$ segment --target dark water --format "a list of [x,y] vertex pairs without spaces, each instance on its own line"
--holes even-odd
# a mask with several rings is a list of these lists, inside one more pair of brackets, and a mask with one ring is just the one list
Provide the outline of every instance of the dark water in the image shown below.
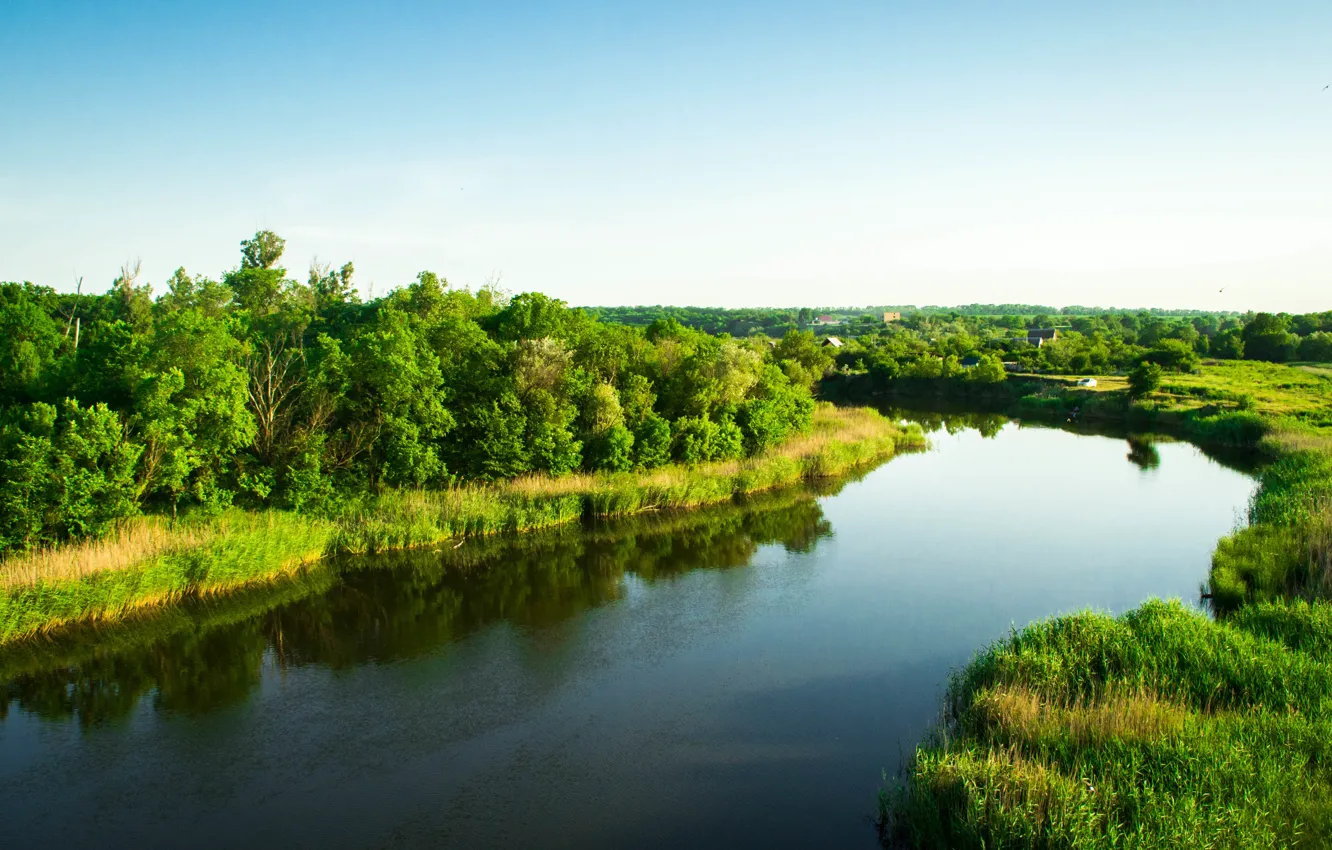
[[1215,540],[1232,528],[1253,480],[1184,444],[1155,444],[1006,424],[999,417],[934,418],[933,452],[901,457],[830,493],[787,492],[735,506],[345,564],[289,584],[111,630],[0,654],[0,846],[412,846],[479,847],[875,846],[870,817],[882,770],[892,773],[932,721],[948,672],[1016,624],[1087,607],[1121,612],[1154,595],[1196,601]]

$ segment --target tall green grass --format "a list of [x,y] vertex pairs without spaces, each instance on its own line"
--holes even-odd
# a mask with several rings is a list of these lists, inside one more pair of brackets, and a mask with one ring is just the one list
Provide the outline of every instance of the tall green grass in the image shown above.
[[1174,603],[1152,602],[1118,619],[1088,612],[1032,625],[984,651],[950,686],[946,721],[934,738],[920,749],[898,785],[881,796],[881,814],[885,840],[919,848],[1184,848],[1322,847],[1332,840],[1332,668],[1326,651],[1332,644],[1332,610],[1325,604],[1270,604],[1223,624]]
[[246,513],[236,510],[212,520],[203,528],[183,528],[179,535],[180,545],[167,545],[125,568],[101,570],[73,578],[63,577],[11,583],[0,596],[0,642],[76,621],[121,617],[137,609],[173,602],[187,596],[202,596],[264,582],[291,573],[320,557],[327,549],[334,527],[328,522],[281,512]]

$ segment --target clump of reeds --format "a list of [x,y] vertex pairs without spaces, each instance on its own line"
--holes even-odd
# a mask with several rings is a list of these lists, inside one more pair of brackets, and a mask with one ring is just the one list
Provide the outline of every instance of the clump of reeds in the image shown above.
[[1151,602],[1119,618],[1086,612],[1032,625],[985,650],[953,681],[946,724],[917,751],[898,784],[880,798],[885,839],[920,848],[1027,848],[1324,846],[1332,836],[1332,777],[1321,767],[1332,726],[1332,607],[1328,603],[1278,602],[1253,607],[1227,621],[1216,621],[1176,603]]

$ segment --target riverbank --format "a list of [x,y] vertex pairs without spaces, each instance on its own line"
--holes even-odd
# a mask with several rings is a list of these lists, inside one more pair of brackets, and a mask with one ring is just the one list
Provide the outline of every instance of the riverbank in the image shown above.
[[1158,391],[1135,401],[1113,380],[1091,391],[1071,386],[1072,379],[1020,379],[986,392],[988,401],[1022,416],[1103,419],[1169,432],[1198,443],[1253,449],[1269,458],[1243,528],[1219,541],[1205,589],[1217,619],[1174,603],[1151,602],[1119,618],[1087,612],[1034,624],[981,652],[949,685],[942,722],[879,805],[885,843],[929,848],[1326,846],[1332,839],[1332,773],[1327,768],[1326,742],[1332,737],[1332,667],[1326,661],[1332,639],[1332,494],[1332,384],[1324,373],[1268,364],[1206,364],[1199,374],[1167,378]]
[[[863,474],[859,472],[759,493],[726,503],[678,511],[645,512],[617,519],[584,521],[524,534],[480,537],[454,544],[371,555],[341,555],[324,558],[304,571],[236,591],[182,599],[179,604],[147,609],[114,620],[86,621],[44,634],[41,639],[0,643],[0,684],[29,679],[23,686],[29,698],[33,689],[94,691],[88,681],[109,674],[101,664],[114,657],[116,669],[153,669],[165,677],[194,675],[198,665],[125,664],[126,657],[151,657],[166,644],[183,655],[209,646],[217,631],[240,627],[267,634],[281,633],[283,647],[304,647],[297,657],[307,663],[312,652],[326,651],[333,636],[327,623],[380,621],[375,646],[396,645],[404,655],[413,647],[445,643],[448,635],[471,630],[476,622],[559,610],[563,604],[593,604],[619,595],[626,574],[648,582],[678,574],[682,566],[701,560],[718,569],[744,564],[759,545],[775,542],[804,552],[832,532],[820,509],[819,497],[833,495]],[[474,598],[465,615],[456,595],[468,587],[483,587],[484,613]],[[257,669],[266,643],[245,643],[246,669]],[[131,709],[134,700],[121,700],[113,706],[84,706],[90,711]],[[58,699],[35,699],[44,706],[74,706]],[[596,561],[596,570],[574,568],[591,555]],[[225,670],[209,670],[207,675],[226,678]]]
[[268,584],[300,573],[320,558],[339,553],[370,553],[437,544],[465,538],[548,528],[588,517],[615,517],[716,504],[744,495],[841,474],[888,458],[898,451],[925,447],[920,429],[902,428],[869,408],[836,408],[823,403],[816,411],[812,430],[752,459],[695,466],[672,466],[647,472],[523,478],[501,484],[466,486],[443,491],[387,491],[331,517],[313,517],[278,511],[255,513],[232,510],[217,516],[171,522],[163,517],[145,517],[126,524],[108,538],[8,559],[0,565],[0,644],[73,623],[117,618],[134,611],[166,605],[183,598],[208,596]]

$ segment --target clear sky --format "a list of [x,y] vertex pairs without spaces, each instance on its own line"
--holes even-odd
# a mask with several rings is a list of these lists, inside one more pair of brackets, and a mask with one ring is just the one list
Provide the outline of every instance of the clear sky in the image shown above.
[[577,304],[832,305],[995,302],[1295,310],[1332,308],[1332,88],[1332,1],[1202,0],[1079,2],[656,3],[44,2],[0,2],[0,278],[104,291],[124,260],[141,257],[146,278],[159,284],[178,266],[215,275],[238,263],[238,240],[266,227],[288,238],[287,268],[301,278],[311,257],[356,264],[361,290],[383,294],[428,268],[471,287],[498,273],[510,291],[540,290]]

